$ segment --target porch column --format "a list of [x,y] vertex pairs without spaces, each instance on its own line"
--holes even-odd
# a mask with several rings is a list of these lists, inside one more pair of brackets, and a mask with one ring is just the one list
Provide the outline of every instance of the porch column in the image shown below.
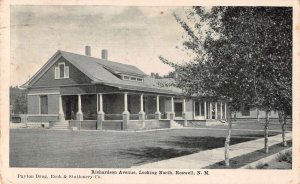
[[218,117],[218,102],[215,102],[215,118],[217,121]]
[[182,117],[184,121],[184,126],[187,126],[187,122],[186,111],[186,102],[184,97],[183,102],[183,108]]
[[170,119],[173,120],[175,119],[174,104],[174,99],[175,98],[171,97],[171,106]]
[[[105,114],[103,110],[103,98],[102,93],[98,94],[97,95],[97,108],[99,103],[99,111],[97,113],[97,128],[98,130],[102,130],[102,128],[103,122],[105,118]],[[99,102],[98,100],[99,98]]]
[[124,94],[124,105],[123,120],[122,129],[125,130],[127,130],[127,126],[129,119],[130,114],[128,110],[128,99],[127,101],[128,94],[126,91]]
[[145,125],[145,120],[144,122],[145,118],[144,106],[143,101],[143,94],[140,94],[140,105],[139,120],[143,121],[142,122],[142,126],[144,129]]
[[83,114],[81,108],[81,96],[79,93],[78,98],[78,111],[76,115],[77,115],[76,118],[76,120],[82,121],[83,119]]
[[156,98],[156,107],[155,118],[156,120],[160,120],[161,118],[161,114],[159,110],[159,95],[157,95]]
[[205,100],[204,102],[204,116],[206,120],[207,118],[207,105]]
[[209,104],[210,114],[209,112],[210,118],[208,119],[212,119],[212,103],[210,101]]
[[100,111],[99,110],[99,103],[97,102],[99,102],[98,98],[99,100],[99,94],[96,94],[96,112]]
[[62,97],[60,94],[59,99],[59,115],[58,113],[59,117],[59,121],[62,122],[65,120],[63,109],[62,102]]
[[221,118],[220,118],[222,121],[223,117],[223,106],[222,108],[223,104],[221,100],[220,105],[220,110]]
[[227,103],[225,101],[224,108],[224,118],[227,122]]

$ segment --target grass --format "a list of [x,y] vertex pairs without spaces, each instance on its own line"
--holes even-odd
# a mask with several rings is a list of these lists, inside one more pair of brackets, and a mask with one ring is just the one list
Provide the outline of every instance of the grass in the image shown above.
[[292,150],[286,150],[288,151],[281,152],[276,155],[276,158],[271,160],[271,161],[264,163],[261,162],[257,164],[254,168],[257,169],[292,169]]
[[[282,147],[284,146],[280,143],[269,147],[269,153],[266,154],[264,150],[265,149],[261,149],[251,153],[236,157],[230,159],[230,167],[226,167],[225,163],[224,161],[216,163],[207,167],[207,169],[234,169],[239,168],[248,164],[254,162],[258,160],[277,153],[284,149],[285,149],[292,146],[292,141],[287,141],[287,143],[288,147]],[[264,168],[269,166],[264,164],[266,163],[260,163],[259,165],[258,163],[258,168]]]
[[[178,129],[158,131],[140,132],[114,132],[92,131],[61,131],[37,129],[12,129],[10,132],[10,167],[29,167],[52,168],[127,168],[136,165],[182,156],[209,149],[223,147],[227,131],[223,130],[191,129]],[[263,137],[263,132],[236,131],[232,131],[232,144],[235,144],[256,139]]]

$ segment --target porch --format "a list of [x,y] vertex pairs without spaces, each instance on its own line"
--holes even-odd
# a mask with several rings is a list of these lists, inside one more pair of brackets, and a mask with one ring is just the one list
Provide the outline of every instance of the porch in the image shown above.
[[116,92],[112,93],[83,94],[73,95],[59,95],[59,123],[67,122],[69,128],[86,129],[95,129],[100,130],[104,129],[123,130],[153,129],[156,128],[170,128],[174,122],[178,121],[181,126],[188,126],[188,121],[203,120],[219,120],[226,119],[226,103],[221,102],[211,102],[192,100],[187,101],[184,97],[140,93],[126,92]]
[[115,92],[111,93],[84,94],[72,95],[59,95],[59,122],[62,123],[68,121],[70,128],[74,127],[83,128],[87,125],[91,129],[119,129],[123,130],[130,129],[143,129],[149,127],[156,127],[150,125],[157,124],[157,128],[162,127],[168,127],[164,120],[169,120],[174,119],[174,107],[166,106],[166,104],[173,100],[174,97],[149,94],[143,94],[124,92]]

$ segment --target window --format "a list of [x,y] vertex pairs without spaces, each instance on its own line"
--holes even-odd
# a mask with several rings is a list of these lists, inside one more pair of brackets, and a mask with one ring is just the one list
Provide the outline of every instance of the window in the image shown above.
[[199,116],[200,115],[199,102],[195,102],[195,116]]
[[45,95],[41,96],[40,97],[40,114],[48,114],[48,97]]
[[205,116],[205,106],[204,102],[201,102],[200,105],[200,114],[201,116]]
[[59,78],[64,78],[65,69],[65,65],[61,64],[59,66]]
[[123,80],[127,80],[134,81],[143,82],[143,78],[136,77],[124,75],[122,76]]
[[181,102],[174,102],[174,105],[175,117],[182,117],[183,105],[183,103]]
[[57,67],[55,67],[55,79],[60,79],[69,78],[69,66],[65,66],[65,63],[59,63]]
[[130,80],[135,81],[138,79],[135,77],[131,77]]
[[250,106],[248,105],[243,105],[242,110],[241,112],[242,116],[250,116]]

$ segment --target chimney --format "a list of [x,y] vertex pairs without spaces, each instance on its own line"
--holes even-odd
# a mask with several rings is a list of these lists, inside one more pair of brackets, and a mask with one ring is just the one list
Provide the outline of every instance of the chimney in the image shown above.
[[106,49],[102,49],[101,56],[101,58],[107,60],[108,58],[108,51]]
[[91,47],[89,46],[85,46],[85,55],[87,56],[91,56]]

